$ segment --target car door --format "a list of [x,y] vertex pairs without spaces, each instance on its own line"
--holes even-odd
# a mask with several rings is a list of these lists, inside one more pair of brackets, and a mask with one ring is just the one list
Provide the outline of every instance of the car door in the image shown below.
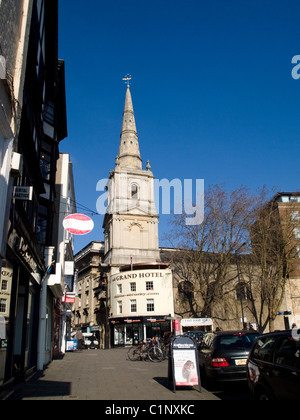
[[201,367],[206,366],[210,364],[212,346],[213,340],[215,336],[214,334],[210,333],[206,334],[200,348],[199,353],[199,366]]
[[288,335],[280,338],[274,353],[274,363],[272,371],[270,373],[270,380],[273,392],[276,398],[280,400],[300,400],[300,341],[294,340],[292,336]]

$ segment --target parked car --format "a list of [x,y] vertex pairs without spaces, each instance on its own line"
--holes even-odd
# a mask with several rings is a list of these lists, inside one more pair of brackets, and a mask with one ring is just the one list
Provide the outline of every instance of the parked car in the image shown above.
[[247,365],[248,383],[251,391],[255,399],[262,400],[300,400],[300,342],[299,337],[293,337],[292,331],[283,331],[262,335],[255,343],[250,353]]
[[95,335],[92,333],[83,333],[83,342],[84,348],[89,349],[98,349],[99,347],[99,342]]
[[247,381],[247,370],[246,368],[248,356],[253,344],[259,335],[256,331],[228,331],[226,332],[219,332],[207,333],[204,337],[199,353],[199,362],[200,368],[204,382],[208,385],[215,382],[240,381]]

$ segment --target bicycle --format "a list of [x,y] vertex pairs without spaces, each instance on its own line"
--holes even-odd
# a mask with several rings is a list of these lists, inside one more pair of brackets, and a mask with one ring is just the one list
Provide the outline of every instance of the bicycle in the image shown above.
[[153,362],[159,362],[163,360],[164,358],[164,354],[160,344],[159,341],[154,339],[148,342],[145,342],[141,341],[137,347],[131,347],[128,351],[127,355],[129,360],[133,361],[142,360],[146,360],[148,359]]
[[155,338],[151,341],[150,346],[150,347],[148,351],[148,355],[149,359],[153,362],[160,362],[165,358],[164,356],[164,352],[159,338]]
[[137,347],[131,347],[128,351],[127,355],[129,359],[129,360],[133,361],[142,360],[146,360],[148,356],[149,344],[142,341],[141,341]]

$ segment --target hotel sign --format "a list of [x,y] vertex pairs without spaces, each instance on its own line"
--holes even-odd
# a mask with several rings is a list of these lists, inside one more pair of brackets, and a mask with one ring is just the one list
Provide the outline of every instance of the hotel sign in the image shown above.
[[164,273],[162,272],[157,271],[154,271],[150,272],[141,272],[137,273],[133,272],[128,272],[125,274],[120,274],[113,276],[112,277],[112,281],[132,280],[133,279],[149,279],[160,278],[164,277]]

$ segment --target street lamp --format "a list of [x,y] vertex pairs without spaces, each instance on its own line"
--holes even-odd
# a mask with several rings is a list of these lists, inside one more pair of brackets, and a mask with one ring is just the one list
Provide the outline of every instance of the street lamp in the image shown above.
[[[246,243],[243,243],[235,252],[236,259],[237,271],[238,279],[239,291],[241,291],[241,283],[242,285],[240,278],[240,268],[239,264],[238,251],[246,245]],[[243,329],[247,329],[247,323],[245,323],[244,312],[243,301],[243,297],[241,293],[240,292],[240,297],[241,309],[242,319]]]

